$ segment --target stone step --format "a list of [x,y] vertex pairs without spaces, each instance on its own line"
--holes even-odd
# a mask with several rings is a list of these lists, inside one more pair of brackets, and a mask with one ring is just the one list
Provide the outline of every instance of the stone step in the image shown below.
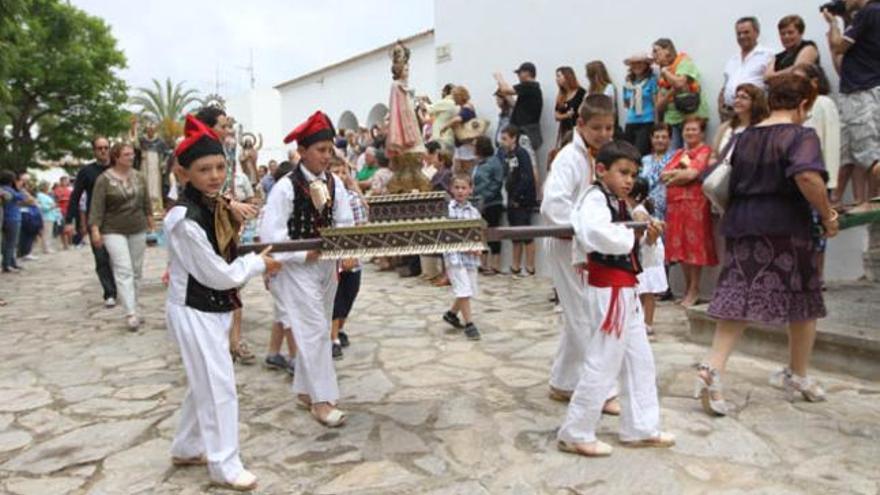
[[[880,303],[880,285],[867,283],[853,283],[845,286],[831,287],[825,294],[829,317],[819,320],[817,335],[811,364],[820,369],[848,374],[862,378],[876,381],[880,380]],[[787,328],[750,323],[744,336],[737,345],[736,351],[785,362],[788,358]],[[689,329],[687,339],[705,345],[711,345],[717,321],[707,314],[708,305],[699,305],[688,309]]]

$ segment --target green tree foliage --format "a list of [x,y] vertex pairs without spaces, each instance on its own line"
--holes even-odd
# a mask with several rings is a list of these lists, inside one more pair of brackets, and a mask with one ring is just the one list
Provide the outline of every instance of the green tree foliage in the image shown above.
[[116,41],[105,22],[59,0],[0,0],[0,87],[0,167],[20,170],[40,159],[57,159],[69,153],[76,157],[89,157],[91,137],[97,134],[116,135],[126,129],[126,85],[115,73],[126,66],[125,56],[116,46]]
[[136,88],[136,94],[131,98],[130,103],[140,108],[140,114],[150,119],[156,123],[159,134],[169,146],[173,146],[175,139],[182,134],[182,122],[186,113],[193,105],[201,102],[195,89],[183,89],[183,83],[172,84],[169,77],[163,86],[158,80],[153,79],[153,88]]

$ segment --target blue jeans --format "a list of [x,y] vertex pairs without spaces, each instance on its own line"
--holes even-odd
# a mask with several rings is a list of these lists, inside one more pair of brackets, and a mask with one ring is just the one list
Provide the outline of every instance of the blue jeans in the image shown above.
[[18,239],[21,226],[21,222],[4,222],[2,230],[2,244],[0,244],[0,252],[2,252],[2,269],[7,270],[13,267],[17,267],[16,256],[16,252],[18,245]]

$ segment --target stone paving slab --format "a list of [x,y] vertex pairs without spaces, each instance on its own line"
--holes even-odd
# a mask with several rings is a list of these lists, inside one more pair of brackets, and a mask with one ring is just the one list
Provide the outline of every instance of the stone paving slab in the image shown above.
[[[548,400],[546,380],[556,344],[559,317],[547,301],[551,289],[545,279],[482,278],[483,295],[474,307],[484,340],[470,343],[439,320],[450,299],[446,290],[369,268],[348,329],[353,343],[337,366],[348,424],[339,430],[325,430],[294,404],[288,376],[257,365],[236,367],[241,409],[241,444],[245,464],[260,477],[259,494],[432,494],[436,495],[625,493],[692,494],[877,494],[880,483],[876,460],[880,457],[880,384],[839,373],[816,372],[829,391],[828,403],[789,402],[783,393],[766,385],[767,376],[780,367],[777,362],[745,354],[734,355],[726,379],[735,412],[722,420],[706,417],[692,398],[693,364],[706,352],[704,347],[687,341],[688,321],[683,311],[668,305],[659,307],[655,351],[664,427],[678,435],[678,446],[665,451],[618,448],[610,459],[586,459],[557,452],[554,434],[565,412],[565,405]],[[158,247],[147,250],[142,297],[147,324],[137,335],[126,332],[120,309],[102,308],[89,250],[58,253],[28,264],[25,274],[0,276],[0,296],[11,304],[0,309],[0,324],[7,345],[0,347],[0,492],[14,494],[214,494],[203,468],[174,469],[167,454],[186,384],[180,360],[163,327],[163,289],[159,281],[165,255]],[[245,335],[256,350],[265,349],[272,312],[269,296],[258,282],[245,288]],[[604,418],[599,436],[616,446],[616,418]]]

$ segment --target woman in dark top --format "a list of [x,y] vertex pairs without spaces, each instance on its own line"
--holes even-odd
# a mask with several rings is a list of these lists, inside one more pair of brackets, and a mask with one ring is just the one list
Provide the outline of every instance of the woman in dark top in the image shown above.
[[558,94],[556,99],[555,112],[556,121],[559,122],[559,126],[556,143],[557,148],[561,147],[559,143],[564,135],[569,131],[573,129],[576,123],[578,110],[586,94],[586,90],[580,86],[573,68],[566,66],[556,69],[556,82],[558,86]]
[[802,39],[806,25],[799,15],[790,15],[782,18],[778,24],[780,39],[784,50],[776,55],[773,64],[768,65],[766,76],[768,78],[778,74],[790,72],[795,65],[802,64],[811,64],[820,65],[819,54],[816,44],[812,41]]
[[708,310],[710,315],[719,320],[709,356],[699,367],[696,389],[705,411],[711,415],[724,415],[728,411],[722,395],[720,376],[733,349],[748,322],[788,326],[790,357],[789,365],[771,379],[771,383],[811,401],[824,401],[824,390],[806,374],[816,333],[816,319],[826,315],[811,228],[814,209],[821,219],[825,237],[833,237],[838,231],[837,214],[830,207],[825,188],[827,177],[818,136],[814,130],[802,126],[816,97],[816,91],[809,80],[799,75],[785,74],[771,78],[768,83],[769,118],[740,134],[731,159],[730,203],[722,221],[722,233],[726,240],[726,255],[716,289]]

